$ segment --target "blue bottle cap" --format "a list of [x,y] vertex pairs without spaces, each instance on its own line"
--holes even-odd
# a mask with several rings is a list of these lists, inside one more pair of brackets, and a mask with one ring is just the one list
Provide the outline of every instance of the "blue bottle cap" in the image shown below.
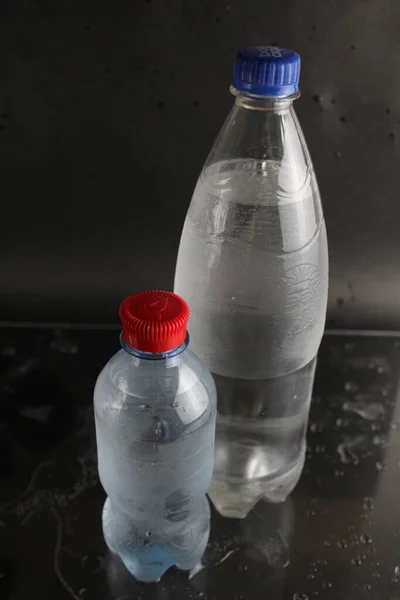
[[247,92],[254,95],[280,97],[294,95],[298,90],[301,57],[294,51],[272,46],[264,46],[244,49],[240,49],[237,54],[234,66],[233,86],[236,90]]

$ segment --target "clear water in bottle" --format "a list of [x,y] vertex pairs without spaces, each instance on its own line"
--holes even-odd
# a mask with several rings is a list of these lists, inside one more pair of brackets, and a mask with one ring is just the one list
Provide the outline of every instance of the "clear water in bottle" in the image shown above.
[[[190,331],[192,348],[213,373],[218,393],[218,410],[214,476],[209,494],[217,509],[225,516],[244,517],[262,496],[272,501],[283,501],[298,482],[303,466],[305,453],[305,436],[317,353],[324,327],[328,285],[328,262],[326,232],[317,184],[305,142],[292,105],[297,90],[292,86],[289,95],[275,96],[252,95],[235,89],[236,103],[216,141],[198,181],[183,228],[175,277],[175,290],[186,297],[191,307]],[[253,58],[259,61],[256,48]]]
[[209,371],[187,347],[186,325],[189,314],[186,303],[170,292],[144,292],[128,298],[120,307],[123,324],[122,348],[105,366],[97,380],[94,396],[99,472],[102,484],[108,495],[103,509],[103,529],[106,542],[111,551],[119,555],[131,573],[141,581],[157,581],[170,566],[175,565],[182,569],[191,569],[200,561],[209,537],[210,511],[206,495],[211,479],[213,465],[216,404],[215,386]]

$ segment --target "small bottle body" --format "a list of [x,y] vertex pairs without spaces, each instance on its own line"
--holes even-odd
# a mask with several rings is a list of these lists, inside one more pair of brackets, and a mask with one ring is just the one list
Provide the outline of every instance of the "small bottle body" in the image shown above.
[[225,516],[244,517],[262,495],[273,501],[284,500],[296,484],[304,463],[305,437],[317,353],[324,328],[328,285],[328,261],[326,232],[317,184],[302,133],[290,102],[244,106],[236,103],[215,144],[198,181],[183,229],[175,277],[175,292],[185,295],[191,307],[190,331],[193,350],[213,372],[218,392],[218,410],[215,467],[213,481],[209,494],[217,509]]
[[141,581],[157,581],[170,566],[175,565],[183,569],[190,569],[200,560],[208,539],[210,514],[206,493],[210,484],[213,469],[216,404],[215,386],[210,373],[193,354],[187,349],[178,355],[158,360],[141,359],[121,349],[105,366],[96,383],[94,398],[99,471],[100,479],[108,495],[103,512],[103,531],[108,548],[119,555],[130,572]]

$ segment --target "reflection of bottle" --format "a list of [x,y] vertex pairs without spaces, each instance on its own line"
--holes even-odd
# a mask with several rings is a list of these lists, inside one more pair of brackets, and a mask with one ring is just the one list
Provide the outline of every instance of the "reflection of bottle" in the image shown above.
[[215,466],[210,498],[223,516],[244,517],[263,495],[271,501],[283,501],[298,481],[304,461],[306,428],[317,352],[324,328],[328,281],[328,260],[326,234],[317,182],[304,138],[293,108],[293,101],[298,95],[300,58],[294,51],[264,47],[238,51],[232,91],[236,97],[235,104],[212,149],[197,183],[183,229],[175,276],[175,290],[187,298],[193,312],[189,327],[193,349],[212,371],[218,389],[218,410]]
[[[177,571],[171,570],[165,578],[167,580],[164,586],[164,577],[161,584],[144,590],[142,583],[136,581],[127,570],[119,558],[114,554],[110,552],[106,558],[105,565],[106,569],[107,585],[111,593],[110,598],[118,600],[139,600],[145,597],[151,600],[187,600],[187,588],[188,590],[187,578]],[[92,597],[102,597],[99,589],[98,594]]]
[[289,497],[285,503],[276,504],[272,504],[262,499],[242,522],[242,529],[245,542],[246,553],[250,556],[254,562],[260,563],[264,563],[273,568],[278,569],[286,567],[290,561],[290,543],[294,522],[292,501]]
[[210,512],[206,494],[211,478],[213,465],[216,398],[214,383],[209,372],[187,348],[186,326],[189,315],[188,305],[176,294],[158,291],[135,294],[123,302],[120,311],[123,328],[122,349],[106,364],[97,381],[94,396],[99,469],[100,479],[108,495],[103,512],[103,531],[108,548],[120,556],[130,572],[142,581],[156,581],[172,564],[188,570],[200,561],[208,539]]
[[[290,547],[294,523],[294,513],[291,497],[284,502],[274,505],[262,499],[245,519],[239,520],[224,519],[214,513],[212,520],[211,536],[200,566],[191,573],[190,585],[205,596],[219,597],[220,591],[227,585],[230,590],[234,590],[236,598],[248,598],[251,590],[251,597],[258,597],[280,597],[285,572],[290,560]],[[268,594],[265,586],[268,585]]]

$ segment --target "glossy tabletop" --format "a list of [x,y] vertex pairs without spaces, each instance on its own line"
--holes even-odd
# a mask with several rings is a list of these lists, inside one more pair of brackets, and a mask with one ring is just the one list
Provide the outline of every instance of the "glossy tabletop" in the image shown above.
[[118,347],[118,331],[106,330],[2,327],[0,341],[0,600],[257,600],[354,600],[400,600],[400,335],[345,332],[325,335],[320,352],[309,425],[307,462],[298,487],[286,503],[274,506],[261,501],[244,521],[224,519],[213,512],[210,541],[201,567],[189,574],[171,569],[158,584],[137,584],[118,560],[107,552],[101,532],[101,511],[105,496],[98,481],[91,391],[100,368]]

